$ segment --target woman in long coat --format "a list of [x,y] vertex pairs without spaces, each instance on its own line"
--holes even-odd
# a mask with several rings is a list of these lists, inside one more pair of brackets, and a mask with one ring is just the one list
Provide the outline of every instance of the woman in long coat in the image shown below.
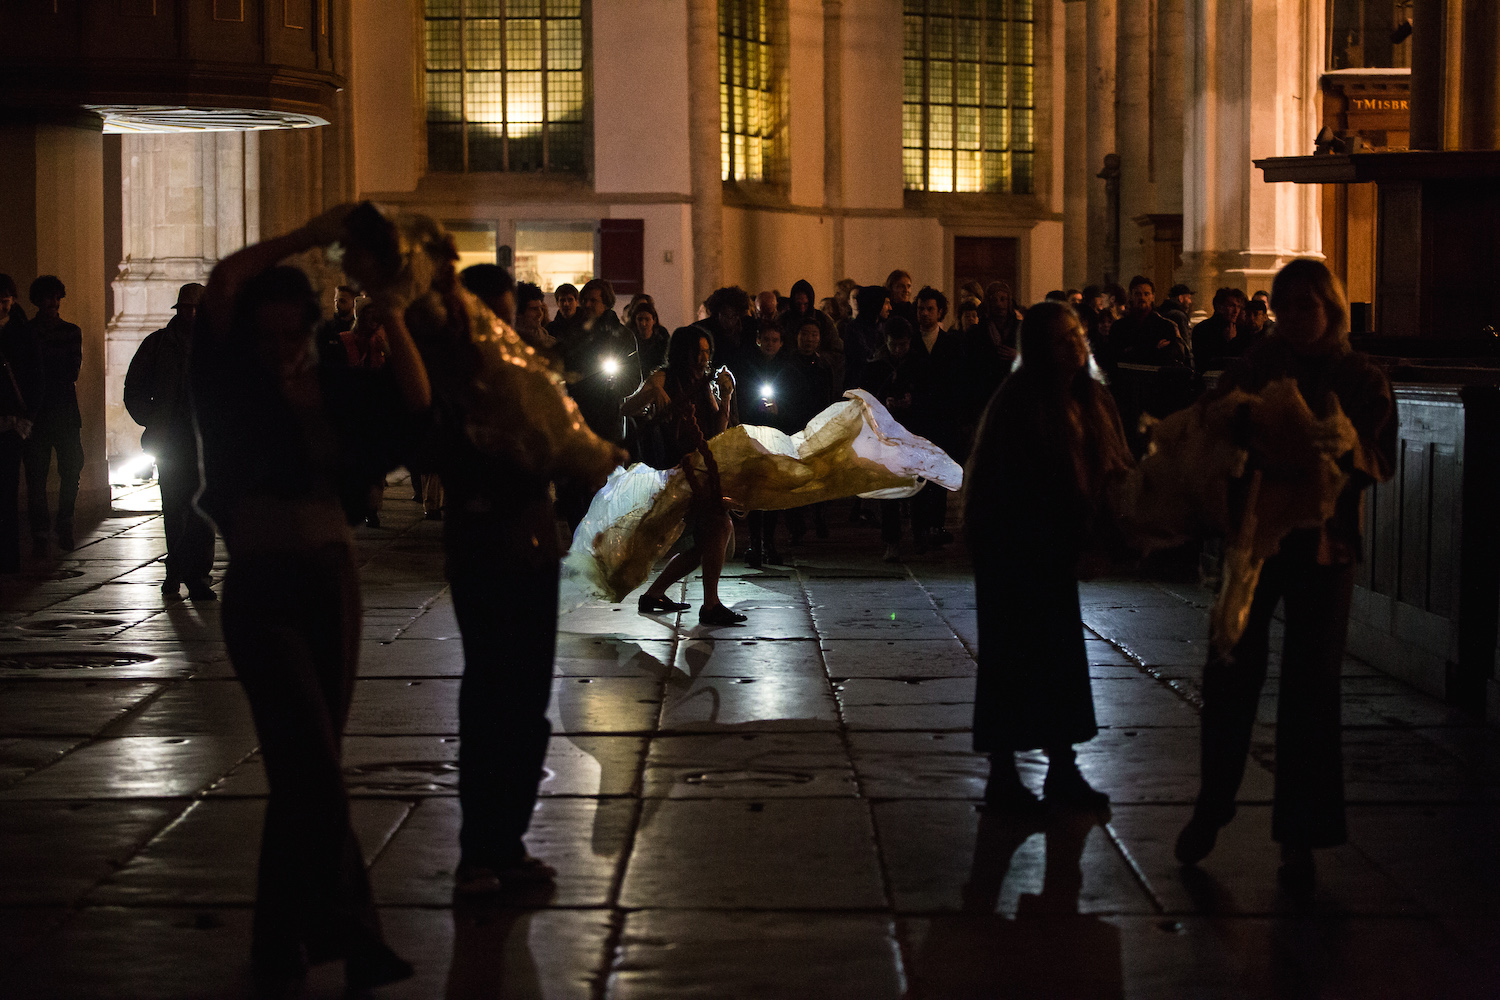
[[1065,303],[1045,302],[1028,310],[1020,327],[1021,365],[998,389],[984,412],[965,476],[964,525],[975,568],[980,649],[973,732],[974,750],[992,755],[986,802],[994,806],[1026,809],[1038,803],[1016,772],[1013,752],[1043,749],[1050,760],[1043,793],[1048,800],[1093,806],[1108,801],[1078,773],[1073,746],[1097,735],[1078,597],[1079,568],[1102,517],[1104,484],[1130,466],[1130,457],[1114,402],[1106,388],[1091,376],[1086,333],[1076,314]]

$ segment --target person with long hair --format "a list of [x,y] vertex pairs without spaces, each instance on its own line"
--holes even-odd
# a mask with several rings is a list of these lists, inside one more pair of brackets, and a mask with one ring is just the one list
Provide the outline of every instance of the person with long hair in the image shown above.
[[1068,305],[1046,301],[1027,310],[1020,328],[1020,364],[995,393],[985,409],[964,476],[964,528],[974,564],[979,634],[978,676],[973,723],[974,749],[992,758],[985,802],[998,808],[1028,811],[1039,804],[1016,772],[1014,752],[1043,749],[1050,760],[1043,793],[1049,801],[1092,807],[1108,802],[1078,772],[1073,746],[1097,735],[1078,592],[1079,569],[1107,521],[1104,493],[1107,483],[1130,468],[1131,458],[1112,396],[1090,373],[1088,345],[1081,322]]
[[1272,836],[1282,847],[1281,881],[1293,892],[1310,890],[1315,876],[1312,850],[1346,842],[1342,761],[1340,677],[1356,564],[1362,553],[1363,497],[1367,485],[1390,478],[1396,462],[1397,407],[1386,375],[1349,343],[1349,310],[1342,286],[1321,261],[1298,258],[1282,269],[1274,280],[1270,302],[1279,319],[1274,333],[1252,346],[1219,380],[1215,395],[1238,389],[1254,393],[1277,379],[1295,378],[1302,397],[1319,418],[1328,417],[1337,405],[1353,425],[1358,439],[1352,450],[1335,458],[1349,477],[1336,502],[1334,516],[1319,527],[1291,532],[1262,568],[1243,635],[1227,655],[1211,657],[1204,669],[1200,789],[1194,812],[1175,845],[1177,859],[1194,865],[1211,853],[1219,829],[1232,820],[1267,668],[1271,624],[1276,607],[1284,602],[1285,627],[1277,714]]
[[[642,614],[686,611],[690,605],[668,599],[665,591],[701,565],[704,597],[699,614],[700,625],[727,626],[743,623],[747,618],[722,604],[717,590],[732,530],[716,462],[707,442],[728,428],[735,385],[733,377],[724,367],[713,371],[714,336],[700,324],[677,329],[669,341],[666,364],[644,380],[641,389],[624,402],[625,415],[649,418],[659,423],[666,454],[684,469],[694,497],[689,526],[692,536],[687,548],[675,554],[638,601]],[[691,459],[695,453],[703,459],[703,470],[696,469]]]

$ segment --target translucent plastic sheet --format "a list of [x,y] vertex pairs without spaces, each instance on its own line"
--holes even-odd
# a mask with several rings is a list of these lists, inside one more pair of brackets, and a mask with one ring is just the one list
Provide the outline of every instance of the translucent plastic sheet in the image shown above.
[[1330,417],[1320,419],[1309,409],[1292,379],[1271,382],[1258,394],[1236,391],[1169,416],[1153,427],[1149,452],[1123,481],[1115,502],[1122,524],[1132,543],[1146,551],[1182,544],[1207,534],[1222,534],[1226,540],[1223,581],[1211,618],[1211,642],[1217,651],[1229,650],[1242,634],[1262,565],[1291,530],[1320,527],[1334,514],[1336,501],[1348,479],[1335,460],[1358,445],[1356,431],[1332,399]]
[[[724,493],[733,509],[776,510],[858,495],[882,500],[911,496],[929,481],[954,492],[962,486],[962,468],[935,444],[906,430],[868,393],[852,389],[844,399],[816,415],[802,432],[789,436],[773,428],[747,425],[732,428],[708,442],[718,465]],[[644,582],[655,564],[682,532],[691,504],[691,492],[683,470],[658,471],[642,464],[613,473],[575,532],[564,570],[585,592],[616,602]],[[700,455],[690,457],[696,471],[704,468]]]

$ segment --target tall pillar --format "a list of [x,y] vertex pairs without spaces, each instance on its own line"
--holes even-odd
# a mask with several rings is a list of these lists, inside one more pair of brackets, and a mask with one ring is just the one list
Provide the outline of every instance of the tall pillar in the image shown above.
[[29,314],[32,310],[25,297],[30,283],[40,274],[55,274],[68,290],[62,306],[62,318],[79,326],[83,334],[83,361],[77,386],[83,429],[84,464],[79,501],[80,520],[106,513],[110,503],[104,429],[105,327],[103,161],[102,120],[92,114],[64,124],[7,124],[0,127],[0,220],[0,270],[15,279]]
[[217,261],[259,237],[259,133],[250,132],[198,132],[175,134],[128,134],[121,137],[121,208],[122,256],[113,282],[115,311],[106,330],[106,427],[108,455],[127,455],[138,451],[141,428],[130,419],[123,406],[123,378],[142,339],[171,320],[178,290],[184,283],[205,281]]
[[718,4],[713,0],[688,0],[689,142],[691,188],[691,226],[693,246],[693,283],[695,303],[701,303],[721,283],[723,262],[723,197],[719,90],[720,70]]
[[1107,259],[1106,232],[1111,224],[1105,181],[1095,176],[1104,168],[1105,156],[1115,152],[1116,131],[1115,108],[1117,36],[1116,27],[1117,0],[1086,0],[1087,34],[1086,38],[1087,92],[1086,108],[1087,212],[1088,226],[1087,249],[1087,279],[1097,283],[1111,264]]
[[825,205],[832,213],[832,237],[831,272],[836,282],[845,276],[845,238],[843,186],[842,17],[843,0],[823,0],[824,170]]
[[1187,109],[1184,139],[1184,277],[1204,298],[1224,284],[1250,290],[1267,287],[1278,269],[1296,256],[1321,256],[1320,193],[1317,185],[1267,184],[1251,162],[1255,158],[1309,154],[1318,126],[1318,84],[1323,58],[1323,6],[1319,4],[1281,5],[1272,0],[1187,0],[1189,57],[1185,60]]
[[1185,15],[1184,0],[1157,0],[1156,17],[1156,46],[1152,103],[1152,162],[1156,204],[1155,211],[1159,213],[1179,214],[1183,211],[1184,93],[1186,47],[1184,33]]
[[1115,116],[1116,124],[1116,149],[1121,159],[1120,190],[1120,277],[1122,283],[1132,275],[1150,273],[1149,256],[1153,248],[1149,241],[1153,232],[1143,230],[1135,220],[1155,211],[1155,185],[1152,143],[1156,122],[1153,115],[1153,70],[1155,41],[1153,27],[1156,0],[1118,0]]
[[1080,288],[1094,280],[1089,260],[1089,192],[1093,171],[1089,170],[1088,125],[1089,82],[1087,8],[1084,0],[1067,0],[1064,4],[1065,57],[1064,108],[1064,283]]

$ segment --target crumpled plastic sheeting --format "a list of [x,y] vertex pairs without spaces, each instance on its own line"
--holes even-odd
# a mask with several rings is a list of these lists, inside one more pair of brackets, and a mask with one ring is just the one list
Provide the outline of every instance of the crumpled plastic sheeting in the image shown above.
[[[796,436],[757,424],[733,427],[709,441],[730,508],[750,510],[778,510],[857,495],[887,500],[914,495],[929,481],[955,492],[962,486],[962,468],[935,444],[904,429],[869,393],[852,389],[843,400],[818,413]],[[686,475],[680,468],[663,471],[639,464],[612,474],[576,530],[564,564],[565,573],[592,594],[616,603],[646,580],[652,568],[682,532],[693,499]],[[701,455],[689,457],[701,480],[706,481]]]
[[1223,582],[1211,615],[1211,643],[1216,652],[1227,652],[1242,636],[1262,565],[1292,530],[1319,527],[1334,515],[1336,501],[1348,478],[1335,460],[1357,445],[1357,433],[1333,399],[1330,417],[1318,418],[1310,409],[1291,378],[1269,383],[1258,395],[1237,390],[1169,416],[1153,426],[1149,452],[1122,481],[1114,501],[1128,540],[1145,551],[1178,545],[1209,533],[1226,536]]
[[[472,368],[449,372],[429,370],[434,379],[451,378],[466,418],[466,434],[482,453],[509,460],[527,472],[549,479],[566,478],[597,482],[621,462],[624,452],[593,434],[560,379],[514,329],[494,315],[476,296],[460,286],[456,291],[468,313]],[[405,267],[392,287],[379,292],[407,304],[403,316],[420,345],[424,337],[445,337],[448,317],[444,297],[432,289],[433,256],[448,238],[440,225],[429,218],[415,215],[396,217]]]

